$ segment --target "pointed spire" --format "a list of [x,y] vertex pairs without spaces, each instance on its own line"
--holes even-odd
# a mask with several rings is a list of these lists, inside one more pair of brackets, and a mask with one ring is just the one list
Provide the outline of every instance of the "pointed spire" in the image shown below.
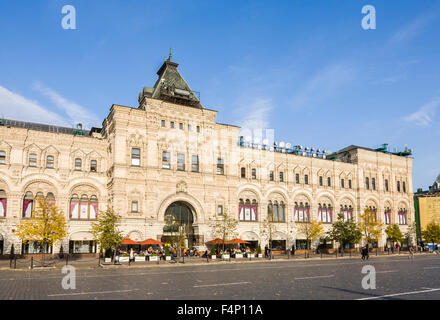
[[172,50],[170,47],[170,50],[169,57],[167,61],[171,61],[172,55]]

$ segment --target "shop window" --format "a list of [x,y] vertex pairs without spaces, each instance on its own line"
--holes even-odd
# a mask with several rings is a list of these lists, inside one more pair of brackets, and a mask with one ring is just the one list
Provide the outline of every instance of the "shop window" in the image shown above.
[[48,253],[52,253],[53,251],[53,246],[49,246],[48,244],[43,245],[39,243],[30,241],[27,243],[22,243],[22,253],[25,254],[35,254]]
[[95,241],[84,240],[74,241],[70,240],[69,243],[69,252],[70,254],[79,253],[77,254],[86,253],[96,253],[96,250],[97,246]]
[[140,166],[140,149],[138,148],[132,148],[131,151],[131,165],[134,166]]

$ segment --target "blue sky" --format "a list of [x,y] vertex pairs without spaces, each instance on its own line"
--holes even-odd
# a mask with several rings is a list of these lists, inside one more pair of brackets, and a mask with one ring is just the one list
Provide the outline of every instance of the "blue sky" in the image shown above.
[[[78,121],[99,127],[113,103],[136,107],[138,94],[143,86],[152,86],[157,79],[156,72],[173,47],[173,60],[180,64],[179,70],[192,89],[200,92],[202,104],[208,108],[218,110],[217,121],[241,126],[274,128],[276,140],[323,148],[335,151],[351,144],[374,148],[385,142],[402,150],[406,145],[414,150],[413,185],[426,189],[440,172],[439,124],[440,92],[440,41],[440,0],[418,0],[234,1],[99,1],[10,1],[0,0],[0,117],[71,126]],[[376,30],[365,30],[361,28],[362,6],[370,4],[376,8]],[[76,30],[63,30],[61,8],[68,3],[76,8]]]

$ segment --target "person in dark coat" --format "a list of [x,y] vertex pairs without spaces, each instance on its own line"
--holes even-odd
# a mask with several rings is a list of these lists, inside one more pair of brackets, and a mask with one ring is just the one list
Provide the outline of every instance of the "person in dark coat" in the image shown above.
[[295,255],[295,245],[292,245],[291,252],[292,255]]

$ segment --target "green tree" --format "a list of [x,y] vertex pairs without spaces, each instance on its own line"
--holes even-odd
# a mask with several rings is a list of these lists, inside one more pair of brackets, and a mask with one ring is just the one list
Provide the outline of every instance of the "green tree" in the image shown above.
[[306,239],[306,244],[307,256],[310,249],[310,245],[309,240],[313,241],[323,236],[325,233],[322,222],[312,219],[310,219],[305,222],[299,223],[297,224],[298,232],[303,235]]
[[46,253],[46,248],[50,247],[66,238],[67,234],[67,227],[66,220],[62,211],[57,208],[53,203],[43,198],[37,199],[37,204],[33,210],[31,219],[22,220],[22,221],[17,227],[15,234],[25,243],[33,242],[37,243],[43,247],[43,254]]
[[98,215],[98,220],[92,224],[91,228],[91,232],[96,240],[101,249],[103,249],[108,252],[117,248],[123,240],[123,236],[121,232],[118,228],[120,223],[121,217],[115,212],[111,208],[107,208],[107,210],[102,212]]
[[344,221],[344,215],[339,212],[337,220],[332,226],[331,230],[327,232],[328,237],[332,240],[338,242],[343,252],[345,244],[355,244],[359,243],[362,238],[362,232],[353,220]]
[[217,219],[211,224],[212,234],[214,238],[219,238],[223,240],[223,251],[225,248],[225,242],[232,239],[237,237],[237,231],[238,221],[231,215],[227,209],[225,209],[222,215],[217,217]]
[[358,225],[360,230],[362,231],[364,240],[366,241],[368,245],[372,243],[377,242],[381,239],[382,231],[383,226],[376,218],[373,211],[369,209],[365,209],[363,214],[360,214],[359,221]]
[[424,240],[430,243],[439,243],[440,241],[440,225],[435,222],[432,222],[427,225],[425,230],[422,231],[422,236]]
[[395,243],[402,243],[402,242],[404,239],[405,238],[397,224],[391,224],[389,225],[388,225],[385,231],[385,232],[387,236],[388,240],[392,242],[392,248],[394,248]]

